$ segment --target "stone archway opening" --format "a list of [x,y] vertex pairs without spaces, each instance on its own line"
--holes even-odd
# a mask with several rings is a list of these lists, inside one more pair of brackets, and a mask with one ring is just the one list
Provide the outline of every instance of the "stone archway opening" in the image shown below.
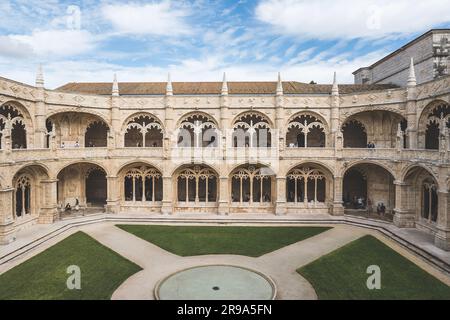
[[120,199],[120,206],[122,211],[128,211],[132,212],[136,211],[151,212],[158,212],[161,208],[163,197],[163,182],[162,173],[154,167],[148,164],[139,162],[137,163],[132,163],[121,169],[118,175],[120,185],[119,189],[121,194]]
[[82,162],[69,165],[61,170],[57,176],[57,199],[60,212],[68,215],[80,213],[88,213],[103,212],[107,199],[107,181],[105,169],[95,164]]
[[291,148],[296,147],[302,148],[313,147],[326,147],[326,128],[324,123],[319,119],[311,115],[306,114],[304,115],[300,115],[296,117],[289,122],[288,126],[288,130],[286,136],[286,146]]
[[231,194],[231,210],[237,213],[244,212],[248,213],[249,212],[265,212],[269,213],[272,212],[274,203],[275,181],[275,174],[270,168],[260,165],[242,165],[234,170],[231,174],[230,184]]
[[81,112],[63,112],[50,116],[47,120],[47,130],[51,130],[50,125],[55,127],[55,133],[56,144],[63,148],[77,148],[82,146],[87,147],[107,147],[107,134],[109,127],[107,123],[97,115]]
[[28,221],[39,216],[41,208],[44,206],[44,202],[46,197],[44,188],[41,187],[41,182],[48,179],[48,174],[46,169],[38,165],[31,165],[23,168],[16,173],[13,178],[13,186],[14,190],[13,195],[13,218],[17,221]]
[[343,202],[346,214],[361,215],[374,218],[392,221],[394,212],[396,195],[393,175],[386,169],[380,165],[369,163],[361,163],[350,167],[345,173],[343,181]]
[[139,148],[143,147],[146,148],[159,148],[163,146],[163,128],[159,120],[154,117],[150,115],[142,114],[144,115],[138,115],[129,120],[126,125],[124,136],[124,146],[128,148]]
[[417,166],[409,169],[404,178],[403,193],[404,191],[403,197],[405,200],[403,203],[404,208],[403,209],[412,215],[416,226],[420,229],[422,229],[435,232],[439,214],[439,187],[437,182],[433,175],[423,167]]
[[176,211],[195,211],[206,212],[212,208],[216,211],[218,204],[218,175],[213,169],[208,166],[202,165],[191,165],[187,166],[184,166],[177,170],[175,174],[176,194]]
[[27,129],[25,119],[21,112],[19,110],[14,104],[6,104],[0,107],[0,149],[4,148],[4,138],[9,135],[10,139],[11,149],[27,149]]
[[353,115],[346,121],[342,127],[343,131],[344,143],[344,148],[366,148],[369,142],[373,144],[378,148],[396,148],[398,136],[400,135],[402,140],[400,146],[405,147],[406,136],[407,120],[402,116],[394,112],[385,110],[375,110],[373,111],[365,111]]
[[238,117],[233,124],[233,130],[232,139],[233,147],[257,148],[270,148],[272,144],[272,133],[269,119],[264,116],[264,115],[257,112],[247,112]]

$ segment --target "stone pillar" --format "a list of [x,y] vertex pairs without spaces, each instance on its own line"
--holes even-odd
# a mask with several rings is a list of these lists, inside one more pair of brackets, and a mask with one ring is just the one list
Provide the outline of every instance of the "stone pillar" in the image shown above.
[[107,196],[106,213],[112,214],[116,214],[120,212],[120,200],[121,196],[120,193],[122,189],[119,184],[119,178],[116,176],[108,176],[106,177],[107,181]]
[[14,222],[13,203],[12,203],[14,188],[8,188],[0,190],[0,244],[8,244],[12,242],[16,239],[16,231],[14,226]]
[[275,214],[278,215],[284,215],[287,213],[286,202],[286,177],[277,176],[276,179],[276,192],[277,190],[276,199],[276,203]]
[[47,133],[46,122],[46,113],[45,94],[45,90],[43,86],[39,86],[36,90],[35,116],[34,127],[35,132],[34,133],[34,146],[29,145],[29,139],[27,139],[27,148],[46,148],[46,137]]
[[108,134],[107,140],[108,139],[107,143],[109,149],[109,145],[113,145],[117,148],[124,147],[124,145],[120,145],[119,143],[120,139],[122,121],[120,113],[119,100],[119,96],[112,96],[111,99],[111,123],[110,134],[112,138],[110,138]]
[[406,115],[408,127],[406,131],[407,135],[408,147],[410,149],[418,149],[418,129],[416,124],[417,122],[417,96],[415,87],[409,87],[407,91]]
[[343,177],[336,176],[335,178],[334,176],[333,187],[333,200],[331,214],[335,216],[342,216],[344,215],[343,198]]
[[224,176],[219,178],[219,201],[218,214],[221,215],[228,215],[229,213],[229,197],[230,199],[229,192],[229,186],[228,181],[229,183],[228,177]]
[[41,181],[42,188],[43,192],[43,197],[44,197],[42,206],[39,214],[38,223],[45,224],[50,224],[54,222],[59,219],[58,207],[57,198],[57,185],[58,179],[50,179]]
[[446,251],[450,251],[450,212],[449,207],[450,203],[448,200],[449,194],[448,190],[438,190],[438,213],[437,230],[435,235],[435,239],[434,241],[436,246]]
[[394,217],[393,219],[394,225],[400,228],[414,228],[415,224],[415,212],[410,210],[408,207],[408,188],[410,185],[400,181],[394,181],[395,189],[395,200]]
[[173,212],[173,198],[177,196],[173,191],[174,190],[171,176],[164,176],[163,179],[163,197],[162,204],[161,213],[165,215],[174,213]]
[[[173,108],[174,102],[174,98],[172,94],[166,94],[165,101],[165,117],[164,124],[165,128],[163,145],[164,151],[163,149],[164,158],[168,160],[171,156],[172,147],[172,143],[170,134],[175,130],[174,125],[174,118],[173,120],[174,115]],[[164,191],[166,190],[165,188]]]

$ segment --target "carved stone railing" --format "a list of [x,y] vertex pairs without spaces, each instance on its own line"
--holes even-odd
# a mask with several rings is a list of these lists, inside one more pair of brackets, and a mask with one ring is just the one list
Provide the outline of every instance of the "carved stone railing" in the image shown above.
[[310,158],[314,159],[321,158],[331,158],[335,156],[335,149],[333,148],[305,148],[287,147],[281,152],[281,156],[284,158],[290,159],[301,158]]
[[81,148],[59,148],[55,150],[47,149],[16,149],[9,152],[0,149],[0,164],[7,164],[21,162],[63,160],[81,160],[115,158],[133,158],[169,159],[180,164],[189,162],[200,163],[220,164],[224,161],[233,162],[237,164],[246,162],[255,163],[274,164],[281,159],[331,159],[335,158],[353,160],[361,159],[407,161],[450,162],[450,152],[440,152],[436,150],[410,149],[378,148],[374,149],[360,148],[345,148],[338,151],[333,148],[284,148],[283,152],[273,148],[248,148],[243,147],[222,149],[218,147],[196,148],[184,148],[172,147],[169,152],[165,152],[163,148],[118,148],[114,149],[102,148]]

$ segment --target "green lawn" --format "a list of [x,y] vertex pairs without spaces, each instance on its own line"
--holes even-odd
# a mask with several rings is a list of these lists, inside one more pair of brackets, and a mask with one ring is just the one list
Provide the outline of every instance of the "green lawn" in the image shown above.
[[[0,276],[0,300],[9,299],[88,299],[92,300],[109,299],[120,284],[142,268],[127,260],[82,232],[77,232],[41,253],[35,256],[10,270]],[[65,284],[70,274],[65,273],[69,265],[78,265],[81,270],[81,290],[69,290]]]
[[[383,299],[450,299],[450,287],[435,278],[372,236],[365,236],[297,270],[303,276],[311,283],[320,299],[356,299],[360,300]],[[381,290],[369,290],[365,284],[370,274],[366,274],[367,266],[378,265],[381,270]]]
[[232,254],[256,257],[313,236],[330,229],[326,227],[241,227],[173,226],[126,225],[118,225],[118,227],[179,256],[191,256],[213,254]]

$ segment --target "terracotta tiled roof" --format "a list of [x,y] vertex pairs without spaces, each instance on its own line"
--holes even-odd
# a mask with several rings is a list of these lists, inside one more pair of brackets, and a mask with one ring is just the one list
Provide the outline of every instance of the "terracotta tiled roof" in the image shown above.
[[[222,86],[222,82],[173,82],[173,94],[178,95],[213,94],[220,94]],[[166,90],[166,82],[120,82],[119,87],[120,95],[164,95]],[[228,82],[229,94],[275,94],[277,82]],[[88,94],[107,95],[111,95],[112,87],[112,83],[69,83],[56,89],[58,91]],[[329,94],[333,85],[309,84],[290,81],[292,82],[283,82],[283,89],[285,94]],[[339,89],[340,93],[351,93],[396,88],[396,85],[339,85]]]

